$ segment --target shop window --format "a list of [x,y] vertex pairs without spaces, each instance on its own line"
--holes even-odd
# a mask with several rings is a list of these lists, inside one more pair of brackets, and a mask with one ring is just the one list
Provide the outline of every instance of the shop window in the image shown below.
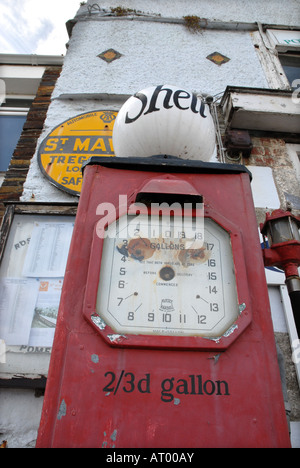
[[292,89],[293,89],[299,88],[299,84],[298,80],[297,82],[295,81],[300,79],[300,55],[298,54],[279,54],[279,59],[283,69]]
[[[0,247],[5,244],[5,248],[0,254],[0,325],[1,332],[0,341],[0,387],[3,380],[11,380],[16,373],[20,377],[20,381],[33,376],[37,379],[47,375],[65,270],[68,253],[75,219],[74,215],[66,215],[51,214],[52,208],[48,206],[44,208],[44,214],[31,212],[23,214],[22,207],[16,209],[12,204],[7,210],[2,226],[1,236],[3,240]],[[68,209],[70,213],[74,212],[73,207]]]
[[6,96],[0,108],[0,177],[4,176],[9,166],[12,156],[22,132],[24,124],[26,120],[28,112],[33,99],[23,96],[15,98],[8,96]]
[[26,114],[20,115],[6,115],[0,114],[0,173],[7,171],[13,153],[21,134],[24,124],[26,120]]

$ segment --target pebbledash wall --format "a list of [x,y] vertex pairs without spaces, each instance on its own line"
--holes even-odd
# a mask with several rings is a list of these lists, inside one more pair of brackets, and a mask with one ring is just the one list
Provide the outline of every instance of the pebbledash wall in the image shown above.
[[[68,21],[67,26],[70,37],[62,71],[57,79],[40,135],[37,140],[26,179],[17,198],[24,203],[78,204],[78,197],[70,195],[51,184],[42,174],[37,161],[38,148],[47,135],[59,124],[82,113],[101,110],[119,110],[121,106],[132,94],[151,85],[172,84],[204,96],[212,96],[218,120],[217,129],[222,142],[218,144],[218,154],[212,159],[216,161],[233,162],[226,151],[225,134],[230,124],[220,103],[227,87],[250,89],[255,98],[257,90],[290,90],[290,100],[292,96],[291,86],[284,73],[274,47],[268,42],[265,25],[282,25],[288,29],[294,26],[300,11],[297,0],[263,2],[256,0],[247,3],[236,0],[229,2],[212,1],[174,0],[168,2],[135,0],[120,2],[115,0],[96,2],[90,0],[81,5],[75,18]],[[248,165],[253,175],[252,188],[258,223],[263,221],[266,212],[280,207],[285,209],[288,201],[297,215],[300,211],[300,169],[297,153],[300,149],[300,134],[260,129],[250,129],[252,148],[250,157],[241,157],[236,161]],[[34,446],[43,397],[35,398],[33,390],[2,388],[1,423],[2,439],[8,439],[8,446]],[[299,383],[290,345],[290,338],[279,289],[284,283],[284,274],[267,272],[275,335],[284,355],[288,397],[287,409],[290,417],[292,443],[294,447],[300,447],[300,406]],[[191,29],[191,19],[185,25],[184,16],[197,17],[197,29]],[[5,196],[10,200],[9,190]]]

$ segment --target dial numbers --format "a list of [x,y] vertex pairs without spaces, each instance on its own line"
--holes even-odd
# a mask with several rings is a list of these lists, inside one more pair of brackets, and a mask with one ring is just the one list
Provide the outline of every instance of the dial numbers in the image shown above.
[[[103,320],[118,333],[174,335],[216,337],[221,336],[238,317],[238,303],[229,234],[210,219],[205,219],[204,232],[192,231],[193,218],[185,219],[185,231],[182,227],[181,222],[174,217],[171,230],[169,224],[164,225],[163,218],[158,218],[154,229],[156,236],[159,228],[159,237],[147,237],[150,228],[148,215],[139,215],[134,237],[128,236],[128,219],[119,220],[118,237],[105,239],[104,244],[96,310]],[[150,226],[153,232],[153,220]]]

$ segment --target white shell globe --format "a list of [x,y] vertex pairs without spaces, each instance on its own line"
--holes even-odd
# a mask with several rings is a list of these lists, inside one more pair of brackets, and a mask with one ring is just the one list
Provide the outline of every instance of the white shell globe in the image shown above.
[[113,144],[116,157],[145,157],[163,154],[174,156],[184,159],[209,161],[215,152],[215,129],[212,117],[209,110],[209,106],[195,94],[182,88],[171,85],[161,85],[159,86],[152,86],[142,90],[129,98],[120,109],[113,128]]

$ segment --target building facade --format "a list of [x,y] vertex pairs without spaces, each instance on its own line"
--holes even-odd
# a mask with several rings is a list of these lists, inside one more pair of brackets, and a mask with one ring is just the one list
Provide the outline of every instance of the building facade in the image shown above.
[[[1,433],[9,446],[34,446],[39,422],[67,253],[77,209],[82,179],[80,167],[91,156],[113,156],[112,135],[114,121],[120,108],[131,95],[150,86],[161,85],[175,85],[199,95],[209,103],[216,130],[216,149],[211,162],[246,165],[252,175],[252,192],[257,218],[257,230],[264,221],[266,213],[278,209],[291,209],[293,214],[300,215],[300,70],[300,30],[296,23],[300,13],[296,0],[283,4],[275,0],[266,5],[256,0],[246,4],[237,0],[230,2],[230,8],[217,1],[177,0],[170,2],[131,0],[120,6],[118,1],[96,3],[91,1],[81,4],[76,16],[66,24],[70,38],[63,63],[42,63],[43,71],[37,92],[31,104],[22,133],[14,152],[0,189],[0,214],[2,218],[1,261],[2,301],[0,308],[2,325],[5,332],[1,345]],[[266,273],[275,337],[282,358],[283,388],[293,447],[300,447],[300,348],[283,271],[266,268]],[[25,301],[28,305],[25,311],[19,305]],[[3,313],[10,309],[10,321]],[[40,258],[50,260],[47,267]]]

